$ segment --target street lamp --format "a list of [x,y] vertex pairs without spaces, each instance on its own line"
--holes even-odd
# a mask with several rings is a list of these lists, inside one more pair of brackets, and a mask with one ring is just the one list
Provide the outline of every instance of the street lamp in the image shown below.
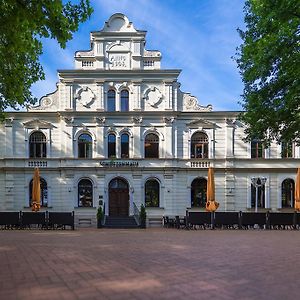
[[263,187],[265,184],[267,180],[267,178],[265,177],[253,177],[252,176],[251,181],[253,185],[256,189],[255,207],[255,212],[257,212],[258,208],[258,189],[259,187]]

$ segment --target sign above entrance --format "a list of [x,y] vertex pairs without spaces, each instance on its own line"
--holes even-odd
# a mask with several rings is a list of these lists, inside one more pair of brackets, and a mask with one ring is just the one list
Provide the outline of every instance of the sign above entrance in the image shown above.
[[100,166],[105,167],[113,168],[126,167],[137,167],[139,166],[139,162],[137,161],[127,161],[119,160],[121,161],[115,160],[103,160],[105,161],[100,161]]

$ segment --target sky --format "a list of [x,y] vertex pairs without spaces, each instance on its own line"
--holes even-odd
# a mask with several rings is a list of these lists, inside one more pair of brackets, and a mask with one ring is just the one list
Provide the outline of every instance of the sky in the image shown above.
[[232,58],[236,52],[236,48],[242,43],[236,28],[244,28],[244,16],[243,12],[244,0],[91,0],[94,12],[88,21],[80,25],[79,30],[73,35],[73,39],[68,42],[66,49],[61,49],[55,40],[48,39],[43,41],[43,53],[40,58],[47,79],[34,84],[32,88],[33,95],[38,98],[55,91],[58,78],[57,69],[74,69],[74,53],[78,50],[88,50],[90,46],[90,32],[101,30],[111,15],[118,12],[125,14],[137,30],[146,30],[146,50],[158,50],[162,52],[161,69],[182,69],[179,79],[182,92],[188,92],[197,97],[200,105],[212,104],[214,110],[231,111],[243,109],[238,103],[241,99],[243,86],[236,63]]

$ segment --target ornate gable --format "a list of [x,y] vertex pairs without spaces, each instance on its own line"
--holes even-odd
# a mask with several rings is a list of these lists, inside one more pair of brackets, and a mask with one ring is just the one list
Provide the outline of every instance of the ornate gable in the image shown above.
[[184,110],[191,111],[212,111],[212,105],[203,106],[198,104],[198,99],[194,96],[193,96],[189,93],[184,93],[183,96],[183,100]]

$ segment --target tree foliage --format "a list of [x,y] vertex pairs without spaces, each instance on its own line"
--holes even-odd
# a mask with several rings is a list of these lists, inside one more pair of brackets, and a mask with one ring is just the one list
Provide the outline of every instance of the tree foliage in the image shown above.
[[32,95],[30,88],[34,83],[45,78],[42,66],[39,61],[39,57],[42,53],[42,38],[51,38],[56,39],[61,47],[65,48],[66,42],[72,38],[72,34],[77,30],[80,23],[88,19],[93,11],[88,0],[80,0],[79,4],[74,4],[60,0],[0,0],[0,62],[0,116],[3,116],[3,111],[8,107],[17,108],[15,107],[34,103],[36,100]]
[[242,105],[245,112],[240,116],[246,125],[247,140],[258,138],[268,144],[273,140],[278,141],[294,141],[300,144],[300,9],[299,0],[247,0],[244,6],[246,30],[238,30],[244,43],[238,48],[236,60],[244,83],[244,89],[242,97]]

